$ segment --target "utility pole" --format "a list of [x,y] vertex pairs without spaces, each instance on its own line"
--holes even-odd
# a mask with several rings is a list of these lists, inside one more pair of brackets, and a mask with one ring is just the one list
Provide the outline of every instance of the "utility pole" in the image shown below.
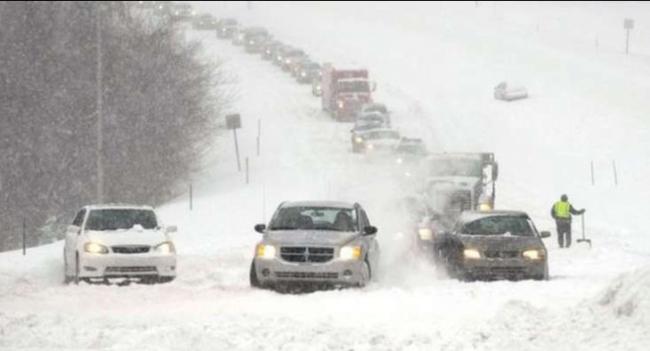
[[104,200],[104,175],[103,152],[103,80],[102,47],[101,2],[96,3],[96,12],[97,58],[97,70],[96,74],[97,82],[96,102],[97,114],[97,140],[96,150],[97,172],[97,178],[96,201],[101,204]]

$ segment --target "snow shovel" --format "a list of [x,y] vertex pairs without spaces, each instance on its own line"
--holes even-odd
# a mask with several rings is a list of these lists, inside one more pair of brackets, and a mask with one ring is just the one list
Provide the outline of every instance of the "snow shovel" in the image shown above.
[[577,243],[581,243],[583,242],[588,243],[589,247],[590,249],[592,245],[591,239],[589,239],[585,238],[585,218],[584,220],[585,215],[583,213],[581,216],[582,235],[582,237],[576,240]]

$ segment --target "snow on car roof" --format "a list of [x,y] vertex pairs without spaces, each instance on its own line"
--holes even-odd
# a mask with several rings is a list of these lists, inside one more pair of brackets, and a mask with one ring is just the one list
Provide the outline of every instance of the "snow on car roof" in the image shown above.
[[322,207],[343,208],[350,208],[348,209],[354,208],[354,204],[346,202],[338,201],[294,201],[292,202],[287,202],[282,205],[283,209],[285,207]]

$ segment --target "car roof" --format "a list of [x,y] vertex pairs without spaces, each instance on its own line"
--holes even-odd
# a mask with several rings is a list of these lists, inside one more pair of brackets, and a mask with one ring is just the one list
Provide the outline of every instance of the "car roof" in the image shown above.
[[495,210],[493,211],[464,211],[460,216],[459,220],[464,223],[472,222],[479,219],[491,217],[506,217],[511,216],[524,217],[529,218],[528,214],[522,211],[508,210]]
[[375,128],[377,129],[373,129],[366,131],[362,132],[365,134],[366,133],[371,133],[386,132],[390,132],[394,133],[399,134],[396,130],[388,128]]
[[292,201],[290,202],[286,202],[281,205],[282,208],[295,207],[324,207],[341,208],[352,209],[355,205],[351,203],[339,201]]
[[153,210],[153,207],[145,205],[141,205],[123,204],[116,203],[114,204],[98,204],[88,205],[84,207],[85,209],[90,210],[116,209],[125,209],[148,210]]

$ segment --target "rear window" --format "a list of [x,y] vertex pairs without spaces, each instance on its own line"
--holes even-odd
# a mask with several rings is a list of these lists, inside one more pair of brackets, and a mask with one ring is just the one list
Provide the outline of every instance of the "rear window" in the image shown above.
[[476,235],[502,235],[525,236],[535,236],[527,218],[522,216],[494,216],[492,217],[486,217],[463,224],[460,230],[461,234]]

